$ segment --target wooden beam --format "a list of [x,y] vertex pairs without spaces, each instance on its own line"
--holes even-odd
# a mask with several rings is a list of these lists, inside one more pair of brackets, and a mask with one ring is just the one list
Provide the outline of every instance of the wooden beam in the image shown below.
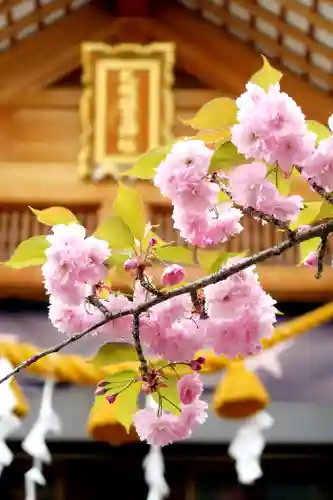
[[[214,26],[184,7],[171,0],[165,2],[155,2],[154,13],[155,18],[149,21],[149,29],[152,36],[158,41],[169,40],[176,42],[178,63],[188,72],[199,78],[203,83],[212,88],[223,89],[236,96],[244,91],[245,84],[253,73],[258,70],[261,64],[260,55],[243,42],[219,28]],[[290,94],[302,108],[307,117],[326,123],[333,108],[333,97],[318,89],[286,69],[282,82],[283,90]],[[197,32],[201,36],[194,36]]]
[[117,16],[122,17],[145,17],[149,15],[149,0],[117,0],[116,9]]
[[[259,273],[260,281],[264,289],[274,297],[277,301],[295,301],[314,302],[329,301],[333,300],[333,270],[326,267],[322,278],[319,281],[314,278],[312,269],[283,266],[263,265],[258,267]],[[0,298],[16,298],[27,299],[46,300],[40,269],[35,267],[19,270],[12,269],[5,266],[1,266],[0,273]],[[197,267],[191,267],[186,269],[187,277],[189,282],[203,275]],[[151,270],[152,277],[158,281],[162,273],[162,268],[158,266],[154,266]],[[114,282],[114,289],[128,291],[123,282]]]
[[91,3],[77,10],[33,36],[22,41],[7,52],[0,55],[0,72],[2,76],[0,83],[0,102],[4,103],[13,98],[25,93],[35,91],[43,88],[80,66],[80,44],[85,41],[101,41],[117,35],[127,23],[126,19],[113,18],[93,1]]

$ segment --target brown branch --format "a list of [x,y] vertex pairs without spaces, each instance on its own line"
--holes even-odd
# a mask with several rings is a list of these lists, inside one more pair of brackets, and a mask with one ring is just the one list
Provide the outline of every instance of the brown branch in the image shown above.
[[213,274],[197,280],[190,284],[185,285],[179,288],[166,292],[163,296],[155,297],[148,301],[115,313],[109,312],[104,319],[82,332],[72,336],[60,343],[33,356],[19,365],[5,376],[0,379],[0,384],[11,377],[37,361],[53,353],[59,352],[60,350],[84,337],[105,324],[115,319],[129,315],[139,315],[160,303],[170,299],[208,286],[222,281],[235,274],[252,266],[265,261],[275,256],[281,255],[287,250],[303,242],[316,237],[322,237],[333,232],[333,220],[328,221],[303,231],[296,232],[293,239],[285,239],[280,243],[251,256],[243,259],[236,263],[225,267]]
[[143,352],[142,346],[140,340],[140,313],[135,311],[133,314],[132,329],[132,334],[134,342],[134,346],[140,362],[140,370],[143,380],[146,381],[148,380],[148,364]]
[[[333,198],[332,194],[328,192],[322,187],[313,179],[308,177],[307,181],[310,187],[316,192],[324,199],[328,202],[328,203],[333,205]],[[295,166],[294,168],[302,175],[303,171],[304,170],[300,167]]]

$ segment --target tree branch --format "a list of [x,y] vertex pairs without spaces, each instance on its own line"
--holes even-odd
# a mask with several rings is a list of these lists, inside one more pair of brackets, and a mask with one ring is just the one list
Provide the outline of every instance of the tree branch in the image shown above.
[[[309,178],[307,181],[310,187],[316,192],[324,199],[328,202],[328,203],[333,205],[333,198],[332,194],[328,192],[315,181],[313,179]],[[295,166],[294,168],[302,175],[303,171],[304,170],[300,167]]]
[[33,356],[18,366],[5,376],[0,379],[0,384],[9,379],[14,375],[41,359],[53,353],[58,352],[67,346],[79,340],[105,324],[115,319],[129,315],[135,315],[137,321],[140,314],[147,311],[151,308],[160,303],[170,299],[208,286],[222,281],[233,275],[254,265],[265,261],[275,256],[283,254],[286,250],[315,237],[322,237],[333,232],[333,220],[328,221],[303,231],[296,232],[293,239],[287,239],[278,244],[249,257],[241,259],[240,261],[230,266],[224,267],[216,273],[197,280],[190,284],[185,285],[177,289],[166,292],[163,296],[155,297],[148,301],[115,313],[108,312],[104,319],[80,333],[75,334],[62,342]]
[[142,346],[140,340],[140,313],[135,311],[133,314],[132,329],[132,334],[134,342],[134,346],[140,362],[140,370],[143,380],[146,381],[148,380],[148,364],[146,359],[143,353]]

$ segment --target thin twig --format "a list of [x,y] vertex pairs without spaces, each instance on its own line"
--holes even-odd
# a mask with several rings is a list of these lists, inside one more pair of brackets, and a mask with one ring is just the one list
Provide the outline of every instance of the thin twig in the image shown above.
[[134,341],[134,345],[140,364],[140,370],[143,380],[146,381],[148,380],[148,364],[143,352],[142,347],[140,340],[140,313],[136,311],[133,313],[132,330],[132,336]]
[[143,270],[140,266],[137,271],[137,277],[141,285],[145,290],[153,295],[162,297],[166,294],[162,291],[158,290],[148,279]]
[[131,307],[115,313],[109,312],[104,319],[80,333],[73,335],[62,342],[35,355],[23,362],[5,376],[0,379],[0,384],[9,379],[14,375],[41,359],[51,354],[56,353],[71,344],[74,343],[107,323],[118,318],[134,314],[138,315],[148,310],[158,304],[170,299],[213,284],[226,280],[229,277],[249,267],[265,261],[275,256],[281,255],[287,250],[303,242],[316,237],[322,238],[324,234],[328,235],[333,232],[333,219],[303,231],[296,232],[293,239],[285,239],[280,243],[251,256],[242,259],[238,262],[224,267],[216,273],[197,280],[191,283],[167,292],[161,297],[155,297],[134,307]]
[[327,248],[328,234],[324,233],[321,239],[321,242],[318,251],[318,255],[317,270],[315,276],[316,279],[320,279],[322,277],[324,264],[324,260]]
[[[318,184],[317,183],[314,179],[308,177],[307,181],[311,188],[316,192],[324,199],[328,202],[328,203],[333,205],[333,197],[331,193],[326,191],[325,189]],[[295,166],[295,168],[302,176],[303,171],[301,167],[299,167]]]

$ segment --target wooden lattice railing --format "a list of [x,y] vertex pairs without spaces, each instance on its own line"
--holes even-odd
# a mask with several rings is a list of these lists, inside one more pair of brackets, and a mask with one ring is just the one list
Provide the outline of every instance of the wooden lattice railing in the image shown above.
[[19,41],[55,22],[67,15],[70,12],[89,2],[89,0],[2,0],[0,3],[0,50],[5,50],[12,46]]
[[[271,224],[262,225],[249,216],[245,216],[242,220],[242,224],[244,229],[241,234],[236,237],[231,239],[228,243],[221,245],[221,251],[236,252],[241,252],[247,250],[252,254],[262,250],[280,242],[284,237],[283,233],[277,230]],[[170,207],[160,206],[155,205],[150,207],[151,224],[158,226],[156,231],[163,240],[169,242],[174,242],[178,245],[184,245],[184,241],[179,237],[179,233],[173,229]],[[299,248],[293,248],[286,252],[282,255],[269,260],[264,264],[269,265],[276,265],[297,266],[300,261],[300,257]],[[330,249],[326,263],[331,265],[333,245],[332,239],[329,245]]]
[[333,89],[333,2],[326,0],[179,0],[192,9],[200,11],[203,17],[245,41],[280,64],[305,77],[311,82],[329,92]]
[[[0,261],[7,260],[21,241],[36,235],[46,234],[50,231],[48,227],[39,223],[35,215],[29,209],[26,205],[6,205],[0,207]],[[77,206],[75,207],[68,207],[76,216],[82,225],[86,227],[88,233],[90,234],[96,229],[98,222],[98,206]],[[37,206],[38,209],[45,208]]]

